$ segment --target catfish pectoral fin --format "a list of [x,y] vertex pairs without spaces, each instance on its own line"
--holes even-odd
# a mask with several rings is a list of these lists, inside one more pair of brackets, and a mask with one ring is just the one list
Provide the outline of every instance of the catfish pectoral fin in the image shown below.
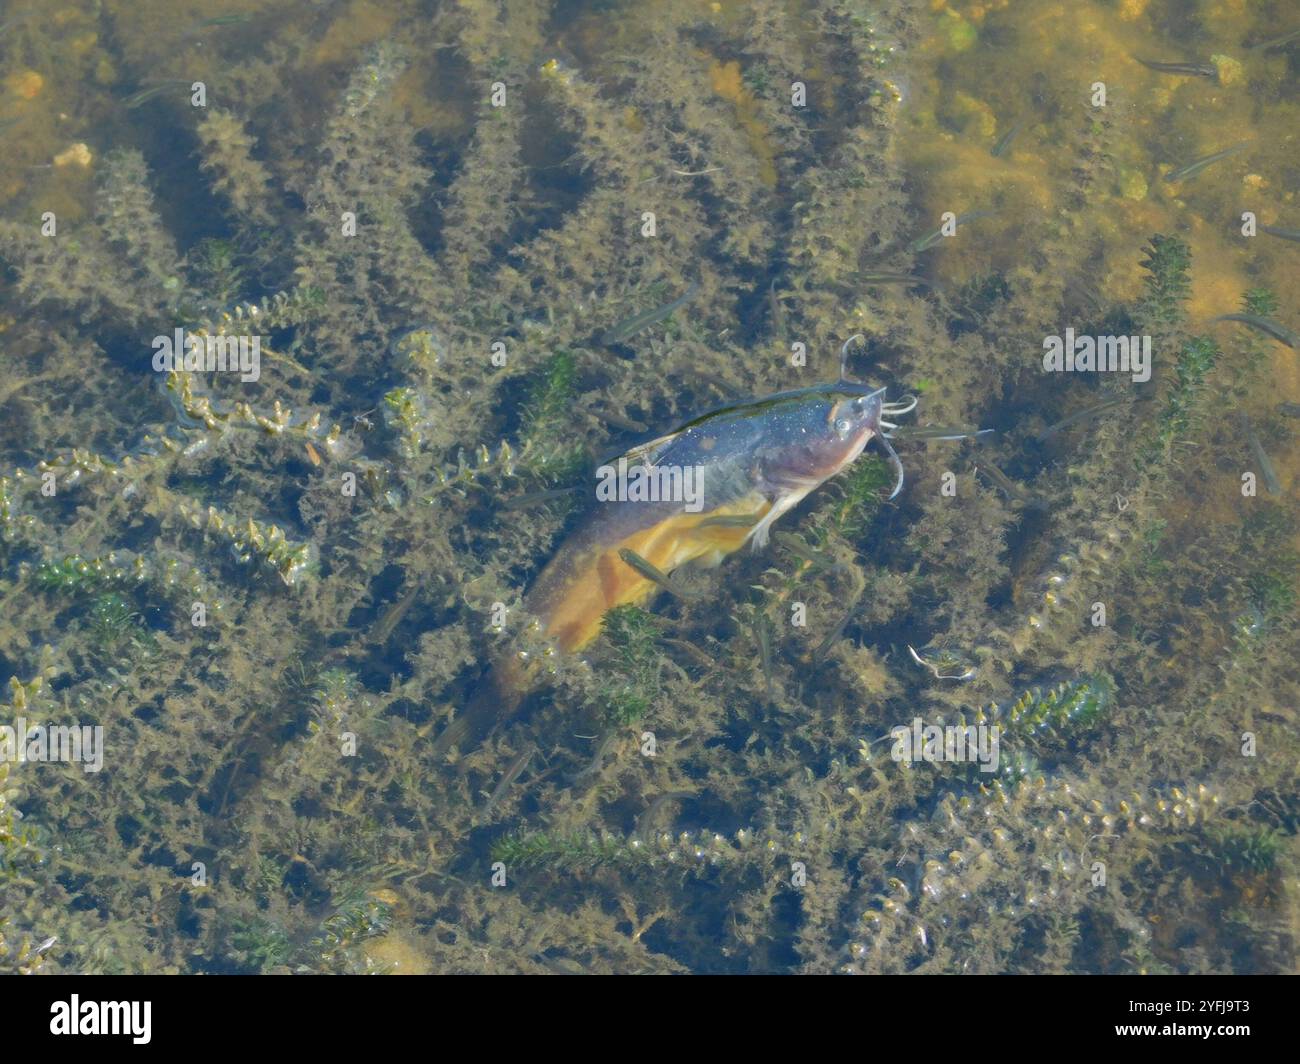
[[432,751],[435,758],[442,758],[454,747],[464,753],[479,745],[501,725],[514,717],[531,687],[529,674],[514,656],[504,659],[482,679],[472,693],[466,706],[434,742]]

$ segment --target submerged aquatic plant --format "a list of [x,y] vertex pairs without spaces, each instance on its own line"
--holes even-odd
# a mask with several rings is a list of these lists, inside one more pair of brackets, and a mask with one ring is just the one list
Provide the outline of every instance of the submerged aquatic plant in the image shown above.
[[1191,253],[1187,243],[1179,237],[1157,234],[1150,239],[1142,265],[1147,273],[1145,294],[1140,304],[1140,314],[1152,327],[1167,330],[1180,324],[1184,319],[1186,301],[1190,292]]
[[1204,847],[1205,854],[1217,866],[1231,872],[1247,872],[1258,875],[1272,872],[1277,866],[1281,854],[1285,852],[1285,840],[1281,833],[1270,827],[1242,828],[1223,826],[1208,832]]
[[576,398],[578,377],[577,362],[572,352],[562,350],[557,352],[542,367],[531,385],[523,406],[523,419],[520,436],[531,455],[529,469],[543,479],[563,482],[580,472],[586,466],[587,456],[584,450],[566,439],[564,428],[569,419]]
[[[1211,406],[1251,333],[1192,336],[1194,279],[1226,291],[1204,219],[1222,217],[1218,165],[1177,190],[1147,188],[1149,124],[1128,107],[1084,108],[1048,75],[1059,48],[1012,5],[931,14],[923,3],[753,0],[742,19],[708,5],[627,6],[599,21],[561,4],[393,4],[381,30],[364,4],[281,13],[293,37],[270,37],[232,69],[216,38],[166,70],[148,7],[117,12],[118,33],[52,33],[34,17],[17,49],[145,87],[129,107],[92,85],[55,129],[119,107],[197,153],[104,152],[85,170],[46,166],[47,133],[26,127],[2,169],[0,352],[0,664],[24,678],[0,722],[26,711],[107,727],[119,753],[111,774],[0,764],[0,844],[21,875],[0,878],[0,968],[76,971],[376,971],[387,939],[404,934],[433,968],[475,971],[978,971],[1283,968],[1262,911],[1227,944],[1195,921],[1204,817],[1231,805],[1243,835],[1218,847],[1226,868],[1263,870],[1282,842],[1255,835],[1265,803],[1293,795],[1291,502],[1221,502],[1223,440]],[[789,514],[768,549],[691,576],[692,599],[611,610],[589,656],[547,659],[547,691],[480,749],[433,766],[429,746],[510,636],[534,650],[521,595],[567,531],[562,508],[505,504],[569,486],[586,462],[719,404],[833,380],[841,342],[866,332],[859,370],[893,394],[920,392],[920,425],[998,427],[978,440],[900,439],[909,488],[889,503],[890,465],[869,455]],[[973,705],[1008,729],[1017,779],[977,787],[861,755],[859,738],[923,711],[949,719]],[[1038,369],[1025,354],[1078,315],[1156,337],[1156,401],[1141,404]],[[180,326],[215,340],[256,333],[263,342],[259,380],[192,369],[153,374],[149,341]],[[211,107],[179,107],[146,81],[186,74],[209,82]],[[1260,147],[1255,195],[1286,223],[1273,150]],[[1043,117],[1008,140],[1016,84],[1044,93]],[[909,645],[952,646],[964,679],[914,666]],[[1027,439],[1023,424],[1111,402],[1043,443]],[[974,226],[918,243],[945,212],[991,211]],[[1247,274],[1279,293],[1276,239]],[[1172,85],[1160,121],[1204,119]],[[1286,306],[1252,291],[1244,312],[1288,323]],[[1122,891],[1095,892],[1085,871],[1099,854]],[[1276,758],[1229,757],[1247,727]],[[986,41],[1016,56],[1016,79],[987,61]],[[123,651],[153,639],[147,668],[123,668]],[[1242,402],[1264,398],[1258,371],[1237,381]],[[1276,89],[1280,51],[1250,75]],[[1162,228],[1138,264],[1135,226]],[[1079,677],[1024,693],[1019,676]],[[1179,933],[1143,939],[1153,911]],[[53,188],[58,237],[39,233]],[[508,889],[490,887],[492,861],[506,864]]]
[[995,704],[974,714],[971,721],[976,724],[997,724],[1011,735],[1028,738],[1091,726],[1105,713],[1113,697],[1113,686],[1107,678],[1088,678],[1083,680],[1065,681],[1046,689],[1036,687],[1026,692],[1014,702],[1004,707]]
[[630,724],[646,716],[658,691],[658,681],[661,665],[657,642],[665,627],[664,622],[639,607],[628,604],[613,608],[603,619],[602,630],[607,641],[615,648],[617,656],[612,677],[601,686],[607,720],[614,724]]

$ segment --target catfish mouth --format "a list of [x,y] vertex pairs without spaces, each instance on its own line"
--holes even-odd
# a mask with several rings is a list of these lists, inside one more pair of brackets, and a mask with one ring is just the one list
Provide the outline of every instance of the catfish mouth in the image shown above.
[[888,430],[898,427],[892,422],[884,420],[884,415],[897,416],[910,412],[918,405],[916,397],[910,396],[897,403],[884,402],[885,388],[872,389],[865,385],[858,385],[853,382],[841,381],[838,386],[847,391],[861,395],[871,404],[871,411],[864,425],[861,440],[855,447],[845,464],[856,459],[865,447],[873,438],[879,440],[897,474],[896,484],[888,499],[892,500],[898,496],[904,486],[905,472],[900,459],[890,440]]
[[884,388],[864,392],[862,397],[853,400],[850,409],[856,409],[859,403],[866,403],[867,413],[854,435],[854,442],[843,463],[847,465],[858,458],[872,439],[881,437],[883,432],[881,421],[883,406]]

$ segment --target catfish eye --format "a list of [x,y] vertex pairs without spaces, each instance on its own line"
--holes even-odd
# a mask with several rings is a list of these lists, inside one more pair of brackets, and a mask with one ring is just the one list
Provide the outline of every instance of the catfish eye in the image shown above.
[[851,400],[851,406],[852,412],[856,415],[862,415],[866,413],[867,409],[867,399],[864,397],[859,397]]

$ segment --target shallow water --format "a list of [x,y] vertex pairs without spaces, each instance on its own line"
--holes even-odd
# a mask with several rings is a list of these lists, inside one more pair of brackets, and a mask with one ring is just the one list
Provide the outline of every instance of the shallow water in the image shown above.
[[[1300,45],[1288,6],[1230,0],[1085,2],[409,3],[376,1],[247,4],[18,0],[0,12],[0,676],[0,972],[1292,972],[1297,918],[1296,423],[1278,405],[1300,402],[1298,351],[1256,327],[1215,317],[1244,311],[1294,333],[1300,221]],[[900,495],[878,443],[779,521],[768,547],[672,574],[672,591],[607,615],[602,635],[575,655],[554,652],[522,596],[579,525],[594,465],[716,406],[835,380],[851,335],[848,374],[919,402],[893,440],[908,477]],[[475,748],[443,755],[434,744],[504,658],[527,654],[534,681],[518,712]],[[246,340],[231,369],[167,372],[176,329]],[[1151,354],[1116,371],[1054,369],[1044,356],[1083,337]],[[996,725],[999,772],[960,762],[925,727]],[[77,726],[85,746],[50,752],[42,725]],[[996,429],[974,440],[926,438],[934,427]],[[1170,173],[1238,144],[1241,148],[1174,182]]]

